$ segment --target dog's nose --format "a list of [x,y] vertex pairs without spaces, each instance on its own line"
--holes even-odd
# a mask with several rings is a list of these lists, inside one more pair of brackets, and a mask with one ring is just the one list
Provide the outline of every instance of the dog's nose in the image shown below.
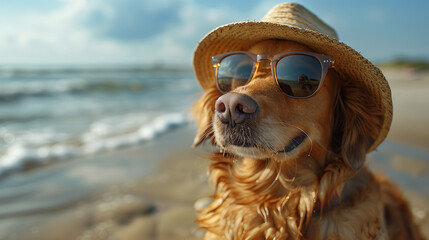
[[221,96],[216,102],[215,106],[215,110],[217,115],[221,121],[221,122],[226,124],[228,123],[232,125],[239,124],[243,123],[246,119],[248,119],[256,113],[258,109],[258,106],[255,100],[248,96],[248,95],[236,93],[231,92]]

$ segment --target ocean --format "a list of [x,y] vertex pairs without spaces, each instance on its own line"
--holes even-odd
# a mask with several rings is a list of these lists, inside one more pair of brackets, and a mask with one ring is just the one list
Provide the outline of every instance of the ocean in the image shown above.
[[126,67],[25,67],[1,67],[0,72],[0,179],[11,174],[65,161],[71,161],[84,157],[134,145],[151,140],[188,122],[189,108],[200,88],[191,70],[176,70],[156,68]]

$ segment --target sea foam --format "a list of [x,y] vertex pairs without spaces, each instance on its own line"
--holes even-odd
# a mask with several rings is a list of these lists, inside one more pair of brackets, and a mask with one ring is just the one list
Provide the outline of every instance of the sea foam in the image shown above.
[[[12,172],[19,171],[32,167],[44,165],[53,162],[63,161],[123,148],[152,140],[159,136],[187,123],[187,115],[180,113],[175,113],[151,114],[139,113],[113,117],[99,120],[92,123],[88,130],[81,135],[80,139],[73,139],[75,141],[65,140],[52,144],[52,143],[36,146],[19,142],[10,145],[0,157],[0,177]],[[73,144],[68,143],[73,142]]]
[[[169,131],[187,122],[186,118],[183,114],[179,113],[170,113],[155,117],[152,121],[150,121],[142,126],[134,132],[129,133],[111,137],[105,137],[102,133],[103,138],[99,138],[86,136],[86,143],[83,148],[86,154],[91,154],[100,152],[108,150],[116,149],[127,146],[132,145],[153,139],[161,134]],[[109,132],[111,130],[104,130],[105,132]],[[89,138],[92,141],[88,141]]]

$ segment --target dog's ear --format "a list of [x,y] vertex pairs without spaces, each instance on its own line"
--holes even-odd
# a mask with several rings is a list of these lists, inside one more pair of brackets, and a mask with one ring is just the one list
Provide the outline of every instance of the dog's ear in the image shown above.
[[355,81],[344,81],[343,79],[337,100],[335,111],[334,134],[333,133],[334,145],[337,145],[337,152],[341,154],[343,158],[355,171],[359,170],[364,164],[367,152],[374,142],[380,131],[383,120],[383,113],[380,107],[371,101],[370,93],[365,89],[357,85]]
[[205,141],[207,140],[211,140],[211,143],[214,144],[214,136],[212,124],[212,120],[214,113],[215,102],[219,98],[221,94],[216,88],[211,88],[213,89],[206,90],[201,98],[197,100],[193,106],[193,110],[192,115],[195,119],[198,126],[198,130],[193,143],[193,147],[197,147]]

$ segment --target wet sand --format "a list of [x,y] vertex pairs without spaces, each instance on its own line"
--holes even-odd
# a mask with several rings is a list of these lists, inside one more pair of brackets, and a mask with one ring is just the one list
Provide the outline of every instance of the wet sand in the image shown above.
[[[195,128],[191,126],[185,126],[161,137],[154,142],[93,157],[49,167],[20,175],[0,184],[0,190],[9,197],[1,197],[0,218],[0,239],[128,239],[200,239],[203,234],[203,230],[198,230],[195,221],[195,211],[193,206],[196,200],[211,194],[212,190],[208,183],[206,174],[209,161],[203,158],[205,149],[190,149]],[[409,202],[416,220],[420,223],[425,235],[429,238],[429,113],[426,109],[429,102],[429,73],[414,75],[407,71],[385,70],[386,75],[391,85],[394,104],[394,116],[391,130],[386,142],[381,145],[377,151],[369,155],[368,163],[375,171],[387,174],[400,186]]]

